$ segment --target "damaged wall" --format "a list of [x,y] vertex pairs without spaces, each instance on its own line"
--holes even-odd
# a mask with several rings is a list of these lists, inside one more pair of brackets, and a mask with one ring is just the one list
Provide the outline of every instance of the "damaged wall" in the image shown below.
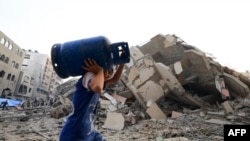
[[139,92],[140,97],[142,98],[144,102],[147,102],[149,100],[157,101],[158,99],[162,97],[166,94],[168,93],[168,88],[166,84],[162,79],[156,68],[155,68],[153,59],[149,56],[146,55],[137,60],[133,59],[132,60],[134,65],[133,66],[128,68],[125,73],[126,73],[124,81],[125,81],[130,84],[128,85],[133,85]]

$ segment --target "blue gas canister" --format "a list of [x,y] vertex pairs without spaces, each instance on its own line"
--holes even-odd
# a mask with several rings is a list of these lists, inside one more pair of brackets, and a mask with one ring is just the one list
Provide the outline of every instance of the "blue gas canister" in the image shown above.
[[91,37],[89,38],[72,41],[66,42],[62,44],[60,43],[54,44],[51,49],[51,59],[53,67],[58,76],[62,78],[66,78],[70,76],[74,77],[75,76],[83,75],[83,74],[87,72],[81,67],[85,65],[83,60],[89,59],[87,58],[93,59],[101,66],[102,66],[104,70],[107,70],[113,67],[113,65],[116,65],[130,62],[130,56],[129,47],[127,42],[121,42],[113,43],[111,44],[110,42],[106,37],[102,36],[97,36],[95,37]]

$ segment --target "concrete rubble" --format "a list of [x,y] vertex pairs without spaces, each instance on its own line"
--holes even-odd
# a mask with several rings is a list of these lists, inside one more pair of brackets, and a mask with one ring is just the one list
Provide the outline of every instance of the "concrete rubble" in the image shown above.
[[[102,96],[98,110],[97,124],[96,128],[110,141],[125,140],[175,141],[202,140],[224,140],[223,133],[223,125],[228,124],[250,124],[250,89],[250,73],[240,73],[226,66],[223,66],[212,57],[199,49],[186,43],[181,39],[175,35],[166,35],[158,34],[142,45],[136,46],[130,48],[131,62],[126,65],[122,78],[118,83],[108,88]],[[57,141],[58,137],[67,117],[72,111],[71,98],[74,91],[77,78],[73,78],[58,87],[54,94],[57,98],[56,102],[49,106],[35,107],[31,108],[27,107],[22,110],[13,108],[6,111],[0,111],[0,141],[7,141],[14,140],[25,141],[46,140]]]

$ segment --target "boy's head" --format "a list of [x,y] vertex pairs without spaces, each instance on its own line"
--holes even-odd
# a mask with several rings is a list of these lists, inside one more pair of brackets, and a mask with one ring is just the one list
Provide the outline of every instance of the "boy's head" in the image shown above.
[[107,70],[104,71],[104,76],[105,80],[110,79],[113,74],[113,70],[114,71],[112,67],[111,69]]

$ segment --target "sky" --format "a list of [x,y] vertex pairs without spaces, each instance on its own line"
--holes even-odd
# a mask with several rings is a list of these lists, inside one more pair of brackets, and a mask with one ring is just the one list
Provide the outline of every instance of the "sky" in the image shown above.
[[188,44],[196,47],[205,52],[213,55],[220,64],[242,72],[250,69],[250,64],[248,60],[250,60],[249,44],[250,24],[250,5],[248,0],[0,0],[0,30],[11,39],[19,46],[24,49],[38,50],[38,52],[50,55],[52,45],[56,43],[60,43],[102,35],[108,38],[112,43],[124,41],[128,43],[130,47],[143,44],[158,34],[173,34],[181,38]]

